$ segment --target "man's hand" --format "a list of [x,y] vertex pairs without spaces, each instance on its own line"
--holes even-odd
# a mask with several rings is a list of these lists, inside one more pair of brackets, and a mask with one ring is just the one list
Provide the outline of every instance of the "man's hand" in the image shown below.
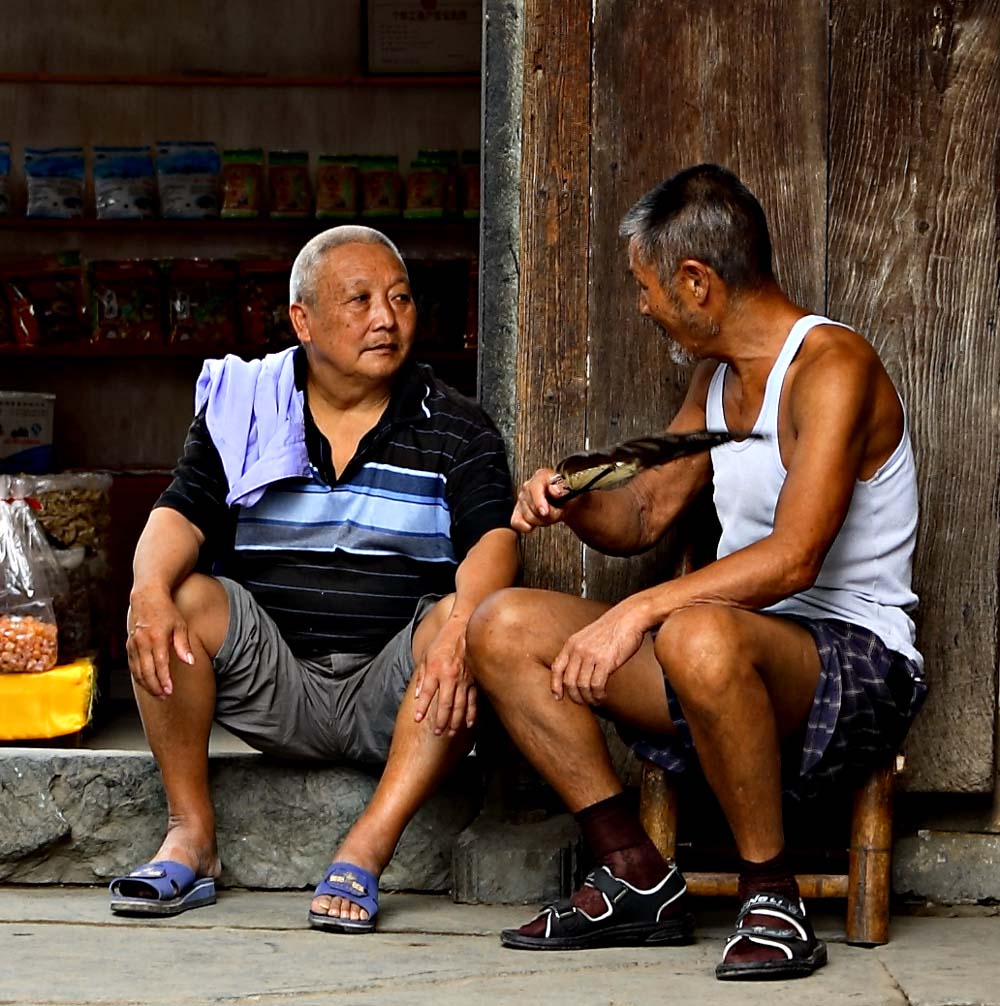
[[531,478],[522,485],[511,520],[511,525],[516,531],[526,534],[538,527],[550,526],[563,520],[564,510],[549,500],[557,501],[568,493],[569,489],[561,478],[553,469],[542,468],[537,470]]
[[606,685],[611,675],[630,659],[641,647],[646,628],[636,606],[625,601],[605,612],[599,619],[569,637],[551,667],[550,689],[557,699],[562,699],[565,693],[577,704],[598,705],[607,697]]
[[132,592],[127,622],[128,634],[126,648],[131,674],[138,685],[155,697],[166,698],[172,693],[172,682],[170,674],[170,654],[171,648],[179,659],[190,665],[194,662],[186,623],[168,592],[160,590],[143,590]]
[[465,664],[465,632],[468,621],[450,616],[427,648],[423,659],[415,670],[415,720],[419,722],[424,719],[436,695],[438,700],[432,728],[436,736],[446,732],[450,738],[456,736],[463,723],[469,729],[473,726],[476,714],[476,690]]

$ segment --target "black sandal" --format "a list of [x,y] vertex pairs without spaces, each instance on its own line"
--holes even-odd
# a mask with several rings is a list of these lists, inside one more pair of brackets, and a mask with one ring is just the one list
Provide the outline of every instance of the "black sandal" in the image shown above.
[[[808,976],[827,963],[827,951],[825,943],[816,937],[800,900],[798,904],[777,894],[757,893],[745,902],[738,916],[735,930],[726,944],[721,963],[716,968],[716,978],[722,980],[773,980]],[[728,955],[743,941],[781,950],[785,957],[776,959],[727,963]],[[768,917],[774,920],[774,925],[744,924],[750,915]]]
[[607,866],[600,866],[587,876],[583,885],[595,888],[603,897],[606,907],[604,914],[592,917],[566,899],[545,907],[533,921],[546,919],[545,934],[538,936],[523,935],[519,930],[504,930],[501,934],[501,945],[511,948],[529,950],[571,950],[603,947],[649,945],[682,945],[693,941],[694,919],[684,908],[686,885],[675,865],[656,886],[648,890],[638,889],[613,875]]

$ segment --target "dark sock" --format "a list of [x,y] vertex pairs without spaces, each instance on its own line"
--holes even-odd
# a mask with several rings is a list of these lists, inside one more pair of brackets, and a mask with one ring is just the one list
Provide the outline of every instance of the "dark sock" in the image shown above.
[[739,880],[739,899],[742,904],[749,898],[758,893],[770,893],[783,896],[797,904],[800,899],[798,884],[786,857],[784,849],[773,858],[764,862],[756,862],[741,860]]
[[653,844],[638,819],[627,793],[623,792],[580,810],[575,816],[585,840],[599,862],[609,867],[614,875],[638,888],[649,888],[658,883],[669,869],[669,865]]

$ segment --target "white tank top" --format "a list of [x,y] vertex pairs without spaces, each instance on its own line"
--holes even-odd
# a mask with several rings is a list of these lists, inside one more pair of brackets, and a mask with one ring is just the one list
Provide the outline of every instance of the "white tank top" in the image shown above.
[[[904,414],[904,433],[892,455],[869,480],[856,482],[847,516],[827,555],[813,587],[769,606],[765,611],[817,619],[836,619],[860,625],[875,633],[889,649],[900,652],[922,667],[922,658],[914,646],[915,626],[907,613],[918,601],[911,588],[911,571],[918,510],[915,464]],[[768,377],[761,410],[752,431],[764,437],[733,442],[713,449],[714,498],[722,529],[718,553],[719,559],[762,539],[772,532],[776,505],[787,474],[780,457],[778,438],[779,403],[786,374],[808,332],[817,325],[839,324],[819,315],[809,315],[798,320],[790,331]],[[723,405],[723,389],[728,366],[721,363],[710,382],[706,406],[707,428],[715,430],[727,429]]]

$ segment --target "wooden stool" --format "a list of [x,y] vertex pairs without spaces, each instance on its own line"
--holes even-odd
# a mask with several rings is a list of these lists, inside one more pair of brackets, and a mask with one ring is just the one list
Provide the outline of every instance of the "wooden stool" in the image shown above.
[[[876,769],[854,795],[848,874],[806,874],[796,876],[803,898],[847,898],[846,936],[849,944],[865,946],[884,945],[889,939],[889,900],[891,887],[892,807],[894,776],[902,767],[901,755],[895,764]],[[668,780],[667,771],[646,761],[643,765],[640,798],[640,818],[649,836],[664,857],[669,859],[675,856],[678,805],[676,793]],[[735,873],[685,872],[688,889],[695,896],[737,896],[738,878]]]

